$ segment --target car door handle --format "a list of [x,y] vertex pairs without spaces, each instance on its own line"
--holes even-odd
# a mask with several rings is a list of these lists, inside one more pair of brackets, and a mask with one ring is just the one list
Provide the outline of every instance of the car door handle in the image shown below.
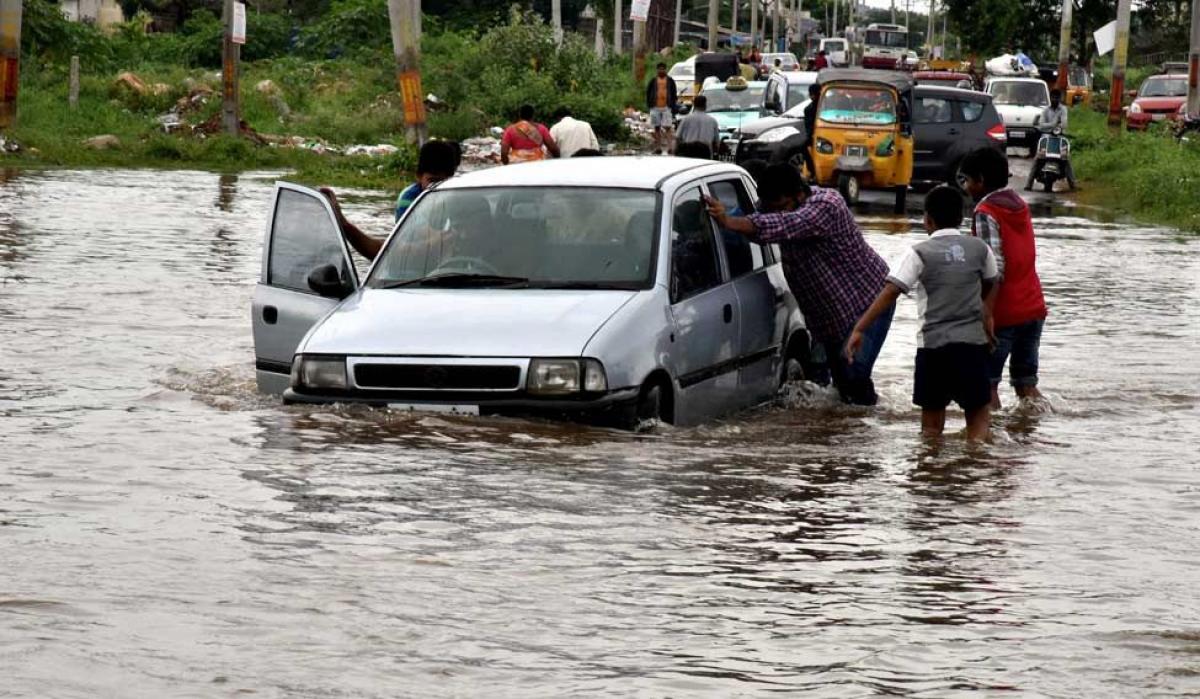
[[272,325],[277,323],[278,319],[278,309],[274,306],[268,305],[263,307],[262,312],[263,321]]
[[731,304],[726,304],[723,309],[723,317],[725,323],[731,323],[733,319],[733,309]]

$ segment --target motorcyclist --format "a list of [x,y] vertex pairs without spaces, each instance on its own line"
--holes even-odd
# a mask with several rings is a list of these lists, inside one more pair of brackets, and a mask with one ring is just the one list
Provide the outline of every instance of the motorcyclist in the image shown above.
[[[1066,106],[1062,104],[1062,91],[1054,88],[1050,93],[1050,105],[1044,108],[1037,121],[1038,128],[1044,133],[1052,133],[1058,128],[1064,135],[1068,125],[1069,115]],[[1026,191],[1032,190],[1034,184],[1040,176],[1045,162],[1038,158],[1035,162],[1025,186]],[[1071,190],[1076,189],[1076,182],[1072,166],[1069,159],[1064,159],[1063,164],[1065,177]]]

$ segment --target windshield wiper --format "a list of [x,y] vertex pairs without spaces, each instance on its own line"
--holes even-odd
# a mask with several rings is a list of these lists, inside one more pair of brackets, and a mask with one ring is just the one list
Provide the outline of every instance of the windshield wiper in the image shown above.
[[378,288],[392,289],[410,286],[452,286],[461,284],[467,286],[494,286],[511,287],[527,285],[529,280],[523,277],[506,276],[500,275],[455,272],[427,276],[414,279],[388,283]]
[[548,281],[546,282],[535,282],[531,284],[532,288],[542,289],[569,290],[637,290],[641,285],[636,282],[612,282],[562,281]]

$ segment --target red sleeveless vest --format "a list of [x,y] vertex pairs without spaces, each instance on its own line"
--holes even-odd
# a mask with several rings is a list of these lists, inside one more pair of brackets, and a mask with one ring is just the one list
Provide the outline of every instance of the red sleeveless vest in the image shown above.
[[1000,190],[989,196],[976,207],[976,213],[986,213],[996,220],[999,225],[1004,263],[1004,272],[994,311],[994,321],[997,328],[1018,325],[1032,321],[1046,318],[1048,312],[1044,299],[1042,287],[1036,269],[1036,245],[1031,215],[1028,206],[1020,196],[1010,190]]

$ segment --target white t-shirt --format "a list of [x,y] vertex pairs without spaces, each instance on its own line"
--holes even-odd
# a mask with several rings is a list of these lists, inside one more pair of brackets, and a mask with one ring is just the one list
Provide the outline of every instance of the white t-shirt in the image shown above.
[[560,157],[569,158],[576,152],[583,149],[599,149],[598,141],[589,123],[569,117],[565,117],[550,128],[550,133],[560,150]]

